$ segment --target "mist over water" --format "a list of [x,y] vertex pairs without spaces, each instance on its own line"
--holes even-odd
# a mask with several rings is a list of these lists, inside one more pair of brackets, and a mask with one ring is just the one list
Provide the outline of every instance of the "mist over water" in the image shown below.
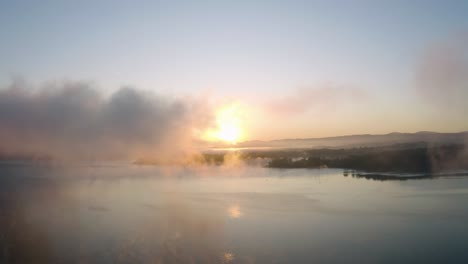
[[184,152],[189,152],[193,142],[196,138],[193,133],[196,130],[202,130],[212,125],[212,116],[209,105],[195,99],[175,99],[130,87],[121,87],[107,96],[97,87],[91,83],[75,81],[77,82],[50,82],[38,87],[31,87],[21,82],[14,82],[9,86],[0,88],[0,154],[44,157],[50,157],[56,160],[77,161],[124,159],[133,159],[147,157],[163,159],[180,158]]
[[408,181],[376,181],[351,177],[339,169],[271,169],[255,167],[230,168],[211,166],[194,168],[118,165],[109,166],[42,167],[34,166],[0,166],[0,229],[1,263],[8,263],[297,263],[341,263],[345,262],[376,263],[427,263],[460,262],[468,257],[466,250],[468,210],[465,203],[468,193],[468,178],[454,177]]

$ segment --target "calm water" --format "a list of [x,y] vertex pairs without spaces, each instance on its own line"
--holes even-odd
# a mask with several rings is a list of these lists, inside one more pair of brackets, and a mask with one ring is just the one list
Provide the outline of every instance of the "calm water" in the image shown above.
[[260,168],[212,168],[194,169],[123,166],[52,168],[24,166],[0,166],[0,263],[359,263],[465,263],[468,258],[468,178],[460,177],[402,181],[376,181],[343,176],[343,170],[284,170]]

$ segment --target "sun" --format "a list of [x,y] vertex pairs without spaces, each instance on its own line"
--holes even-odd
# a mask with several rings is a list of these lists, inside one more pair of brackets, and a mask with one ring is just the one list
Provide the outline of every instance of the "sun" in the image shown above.
[[224,106],[216,111],[216,128],[207,132],[207,136],[208,140],[213,141],[222,141],[230,143],[235,144],[241,140],[244,133],[241,124],[241,110],[239,104],[233,104]]
[[226,141],[232,143],[236,143],[240,138],[242,134],[242,130],[240,126],[240,121],[238,115],[238,111],[237,106],[233,105],[220,109],[217,114],[217,123],[218,129],[216,133],[216,137],[221,140]]

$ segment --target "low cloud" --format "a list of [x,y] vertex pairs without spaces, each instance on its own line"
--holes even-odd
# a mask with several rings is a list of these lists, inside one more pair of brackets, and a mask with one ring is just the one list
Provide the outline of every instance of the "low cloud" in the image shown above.
[[194,100],[173,100],[129,87],[121,88],[107,97],[100,93],[98,89],[89,83],[79,82],[68,82],[51,84],[35,89],[16,83],[0,90],[0,154],[27,154],[48,155],[55,158],[74,159],[101,159],[136,158],[144,156],[159,157],[167,157],[185,149],[193,142],[193,131],[203,129],[210,124],[210,114],[203,104]]

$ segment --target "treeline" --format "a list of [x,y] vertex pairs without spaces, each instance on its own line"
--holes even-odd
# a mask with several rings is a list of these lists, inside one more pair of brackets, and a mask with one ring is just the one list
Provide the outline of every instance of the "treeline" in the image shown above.
[[465,145],[458,144],[446,145],[435,145],[423,143],[407,143],[387,146],[333,149],[329,148],[317,149],[288,149],[252,150],[246,150],[234,153],[206,153],[198,158],[200,163],[215,165],[220,165],[226,163],[226,157],[231,157],[235,155],[237,159],[241,160],[249,164],[263,164],[268,167],[273,168],[340,168],[360,171],[377,172],[427,173],[451,170],[468,170],[468,150]]
[[302,156],[297,156],[297,153],[279,156],[272,157],[268,166],[274,168],[321,168],[321,167],[350,169],[367,171],[382,172],[433,172],[445,170],[455,170],[468,169],[468,152],[463,145],[435,146],[418,146],[412,148],[397,146],[399,147],[382,147],[349,149],[331,150],[327,149],[317,150],[302,151]]

